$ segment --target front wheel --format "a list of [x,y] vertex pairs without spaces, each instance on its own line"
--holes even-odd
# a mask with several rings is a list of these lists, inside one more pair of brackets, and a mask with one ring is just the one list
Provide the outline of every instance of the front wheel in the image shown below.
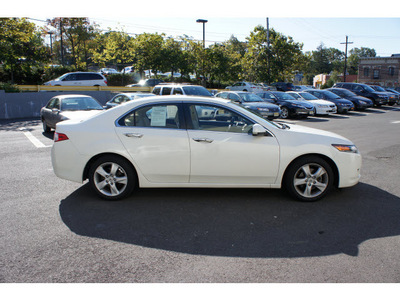
[[89,172],[89,180],[91,185],[99,196],[107,200],[118,200],[129,196],[133,191],[136,185],[137,179],[133,167],[124,159],[116,156],[108,155],[99,158],[91,165]]
[[287,171],[284,180],[284,185],[287,190],[292,196],[301,201],[311,202],[322,199],[329,191],[333,187],[334,175],[331,166],[322,158],[315,156],[308,156],[299,159],[292,164]]
[[289,118],[289,112],[288,108],[284,107],[281,107],[281,117],[282,119],[286,119]]

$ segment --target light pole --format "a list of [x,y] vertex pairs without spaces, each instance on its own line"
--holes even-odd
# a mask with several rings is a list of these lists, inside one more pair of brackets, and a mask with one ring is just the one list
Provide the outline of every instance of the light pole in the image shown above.
[[201,19],[197,19],[196,22],[199,23],[203,23],[203,50],[202,65],[203,81],[203,86],[205,86],[205,82],[204,67],[204,57],[205,41],[205,23],[209,22],[207,21],[209,20]]
[[203,48],[205,48],[205,23],[209,22],[208,21],[208,20],[201,19],[197,19],[196,22],[199,23],[203,23]]

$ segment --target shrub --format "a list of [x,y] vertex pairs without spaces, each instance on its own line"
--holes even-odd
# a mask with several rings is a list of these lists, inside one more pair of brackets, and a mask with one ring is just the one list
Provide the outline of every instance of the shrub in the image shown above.
[[124,86],[135,83],[137,82],[132,75],[128,74],[124,74],[120,73],[121,74],[111,74],[106,76],[108,86]]
[[1,83],[0,81],[0,90],[4,90],[7,93],[14,93],[21,92],[19,88],[15,85],[7,83]]

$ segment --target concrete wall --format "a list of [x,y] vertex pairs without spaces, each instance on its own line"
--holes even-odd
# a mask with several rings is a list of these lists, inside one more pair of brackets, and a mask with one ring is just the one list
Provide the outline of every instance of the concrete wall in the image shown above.
[[25,118],[40,117],[40,109],[45,106],[52,97],[63,94],[78,94],[89,95],[95,98],[99,103],[103,105],[113,97],[114,93],[107,91],[90,91],[68,92],[52,92],[48,91],[38,92],[9,93],[5,93],[4,90],[0,90],[0,120]]

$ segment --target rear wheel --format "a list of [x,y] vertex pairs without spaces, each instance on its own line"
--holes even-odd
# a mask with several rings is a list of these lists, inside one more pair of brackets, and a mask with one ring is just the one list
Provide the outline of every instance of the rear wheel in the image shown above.
[[89,172],[89,180],[91,185],[99,196],[107,200],[118,200],[129,196],[133,191],[136,185],[137,181],[135,172],[132,166],[124,159],[120,157],[111,155],[107,155],[99,158],[91,165]]
[[311,202],[322,199],[329,191],[332,187],[334,179],[334,174],[330,165],[322,158],[315,156],[306,156],[308,157],[303,157],[292,163],[286,173],[284,180],[284,185],[287,190],[292,196],[301,201]]

